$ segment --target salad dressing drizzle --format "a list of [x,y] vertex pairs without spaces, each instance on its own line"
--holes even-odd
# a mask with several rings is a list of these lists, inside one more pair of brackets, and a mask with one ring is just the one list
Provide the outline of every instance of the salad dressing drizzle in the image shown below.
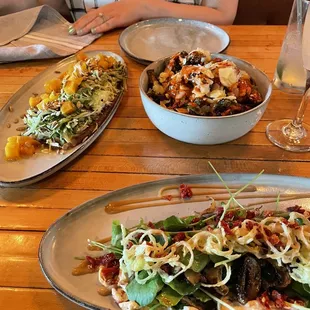
[[[208,184],[188,184],[186,185],[192,189],[196,188],[197,189],[214,189],[216,190],[225,189],[224,193],[227,193],[227,191],[224,187],[220,185]],[[160,189],[158,193],[159,196],[163,196],[164,195],[163,193],[168,190],[178,190],[179,188],[179,186],[175,185],[168,185],[170,186],[165,186]],[[255,186],[251,185],[250,185],[244,190],[247,191],[256,191],[257,189]],[[240,187],[240,185],[229,185],[230,189],[237,189],[237,191]],[[211,196],[211,193],[207,193],[210,194]]]
[[77,267],[73,268],[72,273],[72,275],[77,276],[83,275],[95,272],[99,270],[95,268],[91,268],[89,267],[89,263],[86,259],[82,261]]
[[[217,201],[221,201],[229,199],[229,195],[226,190],[221,192],[222,188],[210,185],[188,185],[193,189],[204,189],[202,188],[218,189],[218,191],[200,191],[198,192],[193,190],[193,198],[189,199],[182,199],[179,194],[166,195],[162,195],[165,191],[172,190],[177,190],[178,186],[167,186],[160,189],[158,193],[159,197],[152,197],[132,199],[112,202],[105,207],[105,211],[109,214],[115,214],[132,210],[153,207],[162,207],[180,203],[192,203],[203,202],[212,200]],[[257,199],[262,198],[262,200],[246,204],[246,207],[253,207],[257,205],[272,203],[276,201],[277,197],[276,193],[267,194],[263,192],[257,192],[257,188],[254,186],[250,186],[237,196],[240,199]],[[310,193],[290,194],[283,193],[280,197],[280,201],[286,201],[305,198],[310,198]],[[237,191],[236,189],[231,191],[232,194]]]
[[[172,205],[178,203],[183,203],[202,202],[206,201],[213,200],[211,197],[227,193],[227,190],[222,186],[211,184],[204,185],[196,184],[190,184],[189,187],[196,190],[192,190],[194,198],[187,200],[180,198],[180,194],[163,195],[164,192],[172,190],[179,191],[179,186],[173,185],[165,186],[159,189],[157,197],[151,197],[131,199],[111,202],[105,207],[105,211],[109,214],[114,214],[127,211],[138,209],[151,207],[166,206]],[[254,192],[258,189],[256,187],[251,185],[243,191],[246,192]],[[237,191],[239,185],[231,186],[231,192],[233,193]],[[227,197],[227,195],[223,195],[225,196],[215,197],[218,199],[224,199],[221,197]],[[207,190],[203,190],[197,191],[197,189],[209,189]]]

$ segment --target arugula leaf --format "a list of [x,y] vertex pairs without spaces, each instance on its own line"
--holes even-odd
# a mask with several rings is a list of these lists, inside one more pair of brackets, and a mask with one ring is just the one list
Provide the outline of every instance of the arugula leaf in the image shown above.
[[154,224],[154,225],[156,229],[162,229],[163,227],[163,222],[165,221],[162,220],[157,222]]
[[303,288],[310,296],[310,286],[307,284],[303,284]]
[[159,303],[157,299],[154,299],[154,301],[152,303],[148,305],[144,308],[142,309],[147,310],[156,310],[154,309],[161,310],[166,310],[166,308],[164,306]]
[[225,257],[220,256],[216,255],[209,255],[210,260],[215,264],[224,260],[225,260]]
[[112,222],[112,231],[111,244],[116,247],[121,248],[122,248],[121,243],[122,236],[122,232],[120,224],[121,223],[117,220],[116,220]]
[[212,300],[209,296],[200,290],[198,290],[194,292],[193,296],[200,301],[204,303],[205,303]]
[[182,298],[183,296],[179,294],[174,290],[168,286],[164,286],[164,287],[160,293],[157,297],[157,300],[164,306],[168,307],[172,307],[178,304]]
[[[157,243],[161,244],[163,246],[165,242],[165,241],[162,235],[157,235],[153,236],[155,237]],[[168,244],[170,244],[172,240],[172,238],[169,234],[167,237],[168,241]]]
[[[153,278],[151,279],[143,285],[138,283],[135,279],[130,282],[126,287],[126,292],[128,296],[128,299],[132,301],[136,301],[141,307],[146,306],[152,303],[156,297],[157,293],[163,288],[164,284],[159,275],[158,274]],[[138,275],[142,276],[141,278],[148,276],[146,271],[143,271]]]
[[[195,250],[193,251],[194,255],[194,260],[191,269],[196,272],[201,272],[206,266],[209,262],[210,260],[209,255],[203,253],[197,250]],[[190,258],[190,254],[188,253],[185,257],[181,258],[181,262],[186,265],[189,263]]]
[[187,224],[181,219],[175,216],[171,216],[169,217],[163,221],[163,226],[165,230],[170,231],[179,231],[184,230],[187,228]]
[[179,278],[175,278],[175,279],[168,283],[167,285],[174,290],[179,294],[184,296],[185,295],[190,295],[194,293],[200,286],[200,283],[199,283],[195,285],[190,284],[188,281],[177,279]]
[[197,216],[189,216],[183,220],[186,225],[187,225],[191,224],[192,220]]
[[197,250],[194,250],[194,260],[191,269],[196,272],[201,272],[206,266],[209,262],[210,260],[209,255],[203,253]]
[[309,285],[300,283],[301,282],[293,281],[291,287],[293,290],[301,296],[305,298],[310,299],[310,289]]

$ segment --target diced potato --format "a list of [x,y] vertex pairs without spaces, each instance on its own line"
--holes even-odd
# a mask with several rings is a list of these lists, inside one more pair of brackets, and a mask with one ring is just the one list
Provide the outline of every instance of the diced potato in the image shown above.
[[54,101],[58,99],[59,95],[59,93],[55,93],[54,91],[52,92],[51,93],[48,98],[49,98],[50,101]]
[[71,77],[70,78],[68,81],[67,80],[64,89],[64,90],[67,94],[72,95],[76,93],[79,86],[83,80],[83,78]]
[[7,139],[7,143],[5,147],[5,156],[7,160],[17,160],[21,158],[22,157],[28,157],[33,155],[38,147],[41,146],[39,142],[30,137],[22,136],[12,136]]
[[44,86],[46,93],[50,94],[52,91],[56,92],[60,92],[61,86],[61,80],[59,79],[53,79],[49,81],[44,84]]
[[37,109],[43,111],[47,109],[47,108],[46,104],[51,101],[50,100],[49,98],[44,98],[46,99],[41,100],[39,104],[36,105]]
[[73,113],[76,109],[75,105],[70,101],[66,101],[62,103],[61,109],[61,113],[64,115],[69,115]]
[[36,97],[30,97],[29,100],[29,104],[31,108],[33,108],[37,106],[37,105],[41,100],[42,99],[38,96],[34,96]]
[[79,52],[78,54],[77,52],[76,59],[80,61],[81,60],[86,60],[87,59],[87,55],[83,52]]

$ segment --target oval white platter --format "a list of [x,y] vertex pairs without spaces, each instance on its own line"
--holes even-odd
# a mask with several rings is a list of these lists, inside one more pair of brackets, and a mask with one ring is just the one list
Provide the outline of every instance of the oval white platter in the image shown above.
[[[16,161],[8,161],[5,159],[4,150],[7,139],[10,136],[18,135],[20,133],[15,129],[24,125],[21,117],[26,111],[28,107],[28,100],[34,92],[39,94],[44,92],[44,83],[49,80],[58,77],[60,72],[65,71],[68,65],[76,60],[76,56],[71,56],[48,68],[26,84],[10,99],[0,112],[0,186],[7,187],[16,187],[25,186],[39,181],[49,176],[62,168],[78,156],[100,136],[112,118],[121,102],[123,96],[123,92],[119,94],[118,98],[112,109],[105,120],[97,130],[87,140],[62,154],[58,154],[55,152],[47,153],[37,153],[33,156],[29,158]],[[92,51],[84,53],[89,56],[94,56],[100,53],[110,56],[125,64],[124,60],[118,55],[114,53],[106,51]],[[13,122],[19,120],[17,124]],[[10,129],[6,124],[10,124]]]
[[214,25],[204,22],[187,19],[169,18],[161,18],[142,21],[132,25],[125,29],[121,34],[119,38],[119,44],[123,50],[129,57],[138,62],[146,65],[160,58],[166,57],[183,50],[190,51],[199,47],[214,53],[219,53],[225,50],[229,44],[230,40],[229,35],[222,29]]
[[[186,176],[146,183],[133,186],[115,191],[87,202],[70,211],[54,223],[47,231],[42,238],[39,250],[39,260],[42,271],[49,282],[60,294],[79,305],[88,309],[119,309],[110,296],[100,296],[97,292],[98,284],[97,273],[80,276],[72,276],[71,271],[81,262],[73,258],[87,255],[98,256],[103,254],[99,252],[87,252],[87,239],[96,240],[111,236],[112,220],[118,220],[127,227],[131,227],[137,224],[142,217],[145,222],[151,221],[156,222],[172,215],[181,216],[191,215],[196,211],[201,211],[209,206],[209,202],[192,202],[188,199],[186,203],[179,202],[169,205],[138,209],[115,214],[109,214],[105,212],[105,208],[110,202],[131,199],[151,197],[157,197],[160,189],[164,186],[186,184],[213,184],[221,185],[217,176],[211,175]],[[268,201],[266,208],[275,208],[278,195],[281,192],[279,209],[299,204],[306,208],[310,202],[310,179],[285,176],[261,175],[255,183],[257,197],[237,199],[244,204],[256,202],[262,205]],[[228,185],[237,185],[241,188],[256,176],[249,174],[223,174],[222,176]],[[294,198],[285,201],[284,194],[304,194],[303,198]],[[267,198],[266,194],[270,194],[274,197]],[[252,191],[244,195],[254,195]]]

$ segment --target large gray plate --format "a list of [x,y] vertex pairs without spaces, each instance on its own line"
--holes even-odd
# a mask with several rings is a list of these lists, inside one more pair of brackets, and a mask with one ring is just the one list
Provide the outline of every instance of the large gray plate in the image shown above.
[[160,58],[169,56],[176,52],[184,50],[188,52],[197,48],[201,48],[214,53],[222,52],[229,44],[230,40],[228,35],[225,31],[218,27],[208,23],[185,19],[165,18],[142,21],[130,26],[123,31],[119,38],[119,44],[125,53],[134,60],[143,64],[148,64]]
[[[44,82],[59,76],[59,72],[63,72],[69,64],[75,61],[75,56],[71,56],[48,68],[22,87],[7,103],[0,112],[0,186],[9,187],[16,187],[28,185],[41,180],[56,172],[78,156],[99,137],[114,115],[122,99],[123,91],[119,96],[117,101],[105,120],[94,134],[89,137],[86,141],[69,150],[64,154],[57,154],[54,152],[48,154],[38,153],[29,158],[11,162],[6,161],[4,154],[4,148],[8,137],[18,135],[16,128],[23,125],[20,116],[24,114],[28,107],[28,99],[34,93],[44,93]],[[106,51],[93,51],[85,53],[89,56],[95,56],[100,52],[107,55],[112,56],[123,63],[125,62],[119,55]],[[15,125],[14,120],[19,119],[19,123]],[[14,112],[10,112],[8,107],[12,107]],[[11,124],[11,128],[7,128],[7,123]]]
[[[109,202],[141,197],[152,197],[156,196],[160,188],[167,185],[179,185],[183,183],[220,184],[216,175],[202,175],[200,176],[187,176],[141,184],[115,191],[83,204],[70,211],[53,224],[47,231],[42,239],[39,250],[39,259],[42,270],[50,284],[61,294],[72,301],[88,309],[118,309],[110,296],[104,297],[97,294],[97,273],[78,277],[71,276],[71,271],[78,263],[73,256],[87,255],[87,239],[94,240],[110,236],[112,220],[118,219],[127,227],[133,226],[142,218],[146,221],[156,221],[172,215],[183,216],[191,214],[195,211],[207,208],[207,202],[185,203],[179,203],[174,205],[134,210],[112,215],[105,212],[105,207]],[[255,183],[258,193],[262,198],[256,199],[250,198],[239,200],[245,203],[272,199],[263,198],[268,194],[272,193],[275,198],[271,200],[276,201],[279,192],[289,194],[302,193],[306,192],[310,194],[310,179],[284,176],[262,175]],[[222,174],[224,179],[228,184],[241,185],[247,183],[255,177],[249,174]],[[280,207],[292,206],[298,203],[305,207],[309,205],[310,199],[304,198],[299,200],[295,199],[281,202]],[[269,207],[274,207],[275,203],[268,203]]]

